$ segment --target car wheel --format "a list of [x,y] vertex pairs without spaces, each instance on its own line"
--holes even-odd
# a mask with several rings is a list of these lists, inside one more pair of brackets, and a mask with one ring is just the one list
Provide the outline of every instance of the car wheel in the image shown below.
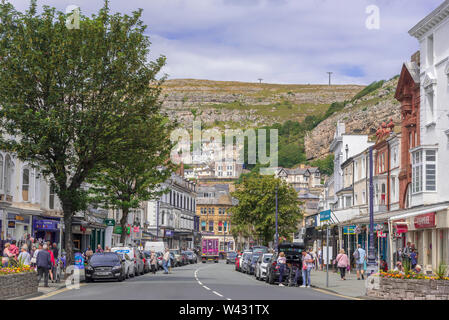
[[91,283],[92,281],[92,279],[88,277],[85,278],[86,283]]
[[270,273],[268,281],[269,284],[274,284],[274,276]]

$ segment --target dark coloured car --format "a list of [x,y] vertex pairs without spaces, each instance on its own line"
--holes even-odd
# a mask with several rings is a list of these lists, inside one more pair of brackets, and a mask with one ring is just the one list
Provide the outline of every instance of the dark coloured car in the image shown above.
[[114,279],[119,281],[123,281],[126,277],[125,261],[118,254],[114,252],[107,252],[105,253],[96,253],[90,258],[85,270],[85,274],[86,282],[89,282],[97,280]]
[[145,251],[139,251],[139,253],[140,257],[143,262],[144,266],[144,273],[146,273],[150,272],[150,260],[144,252]]
[[236,252],[235,252],[229,251],[231,252],[227,252],[226,257],[226,264],[232,263],[230,264],[235,264],[235,258],[238,256]]
[[286,259],[286,263],[287,265],[284,272],[283,282],[289,284],[289,279],[293,279],[297,269],[299,272],[298,283],[291,285],[298,285],[302,284],[302,277],[301,273],[302,263],[302,252],[305,248],[304,244],[292,243],[283,243],[279,245],[279,252],[274,253],[268,264],[267,271],[266,282],[273,284],[276,282],[279,282],[279,265],[277,264],[277,260],[280,252],[284,252]]
[[253,253],[251,256],[251,261],[250,259],[248,271],[247,273],[253,275],[255,270],[256,264],[259,258],[262,254],[263,253]]

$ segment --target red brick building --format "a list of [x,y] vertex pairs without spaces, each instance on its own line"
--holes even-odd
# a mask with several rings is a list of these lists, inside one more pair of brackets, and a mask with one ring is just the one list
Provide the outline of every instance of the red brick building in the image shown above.
[[399,204],[401,209],[409,207],[409,195],[411,191],[409,189],[412,177],[412,172],[411,159],[409,150],[420,144],[420,86],[419,63],[419,52],[412,56],[412,61],[403,65],[396,91],[395,97],[401,104],[401,119],[402,123],[401,134],[401,169],[399,175]]

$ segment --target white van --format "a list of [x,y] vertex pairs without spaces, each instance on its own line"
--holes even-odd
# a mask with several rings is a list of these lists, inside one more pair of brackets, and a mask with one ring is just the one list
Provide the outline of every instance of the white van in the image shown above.
[[149,251],[153,250],[155,252],[160,252],[164,253],[165,252],[165,248],[168,248],[168,245],[162,241],[147,241],[145,244],[145,251]]

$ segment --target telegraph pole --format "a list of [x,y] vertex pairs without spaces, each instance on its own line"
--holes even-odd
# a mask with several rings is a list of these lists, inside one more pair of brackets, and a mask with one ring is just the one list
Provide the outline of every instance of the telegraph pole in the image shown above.
[[329,86],[331,86],[331,75],[334,73],[332,72],[327,72],[329,75]]
[[260,84],[263,79],[262,78],[258,78],[259,82]]

